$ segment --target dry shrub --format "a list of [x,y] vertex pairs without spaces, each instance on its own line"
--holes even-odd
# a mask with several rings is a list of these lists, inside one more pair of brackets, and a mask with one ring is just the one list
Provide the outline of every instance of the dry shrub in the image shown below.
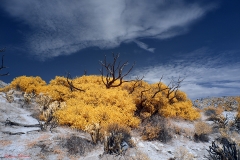
[[194,126],[195,128],[195,133],[199,135],[202,134],[210,134],[212,131],[212,129],[210,125],[204,122],[198,121],[200,122],[196,122]]
[[117,123],[113,123],[109,125],[108,125],[106,129],[107,134],[108,133],[117,134],[121,133],[123,136],[123,140],[128,143],[129,143],[131,139],[130,128],[129,128],[126,126],[121,125]]
[[217,125],[214,127],[219,128],[227,128],[228,126],[228,118],[223,116],[224,115],[220,115],[216,116],[212,116],[211,115],[210,120],[215,121],[213,122]]
[[159,133],[161,129],[159,126],[151,126],[151,124],[147,124],[144,128],[142,132],[142,139],[145,140],[154,140],[158,139]]
[[204,108],[205,114],[207,116],[213,116],[220,115],[223,111],[223,107],[218,107],[210,106],[206,108]]
[[180,128],[180,127],[176,125],[173,125],[172,129],[173,127],[173,132],[178,135],[181,135],[184,130],[182,129],[184,128]]
[[175,160],[192,160],[194,157],[194,155],[190,153],[189,152],[186,148],[181,146],[181,148],[180,146],[174,155],[175,155]]
[[219,132],[221,135],[221,137],[228,138],[230,138],[230,133],[228,129],[226,128],[221,128],[220,127]]
[[116,123],[115,123],[108,125],[104,132],[105,132],[104,139],[104,154],[117,154],[117,155],[121,154],[125,154],[127,150],[130,147],[128,146],[133,147],[131,139],[130,128],[125,127],[127,126],[122,126]]
[[183,128],[182,130],[184,131],[182,131],[184,136],[188,138],[192,139],[192,138],[194,134],[194,130],[189,128]]
[[95,147],[95,145],[90,141],[86,139],[73,135],[71,137],[66,139],[61,142],[61,144],[63,148],[67,148],[68,149],[68,153],[70,154],[74,154],[74,155],[78,154],[83,155],[88,152],[92,151]]
[[209,137],[208,136],[212,131],[212,129],[210,125],[204,122],[199,121],[201,122],[196,122],[194,126],[195,128],[194,140],[197,142],[200,141],[204,142],[208,142],[209,141]]
[[142,129],[142,133],[141,133],[143,140],[158,140],[162,142],[166,143],[172,139],[172,136],[171,131],[169,127],[170,125],[169,121],[165,118],[162,117],[158,115],[156,115],[151,117],[142,124],[144,127]]

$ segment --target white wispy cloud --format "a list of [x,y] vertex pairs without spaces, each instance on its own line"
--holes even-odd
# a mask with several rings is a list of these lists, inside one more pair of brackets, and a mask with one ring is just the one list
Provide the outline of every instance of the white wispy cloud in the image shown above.
[[154,53],[155,48],[149,48],[148,45],[142,42],[135,40],[133,41],[141,48],[150,52]]
[[215,5],[209,4],[203,5],[197,1],[189,3],[184,0],[175,0],[171,1],[161,0],[155,0],[150,3],[146,0],[130,0],[126,1],[120,0],[101,0],[103,1],[91,0],[82,1],[76,0],[69,1],[65,0],[43,0],[39,1],[27,0],[9,0],[1,2],[2,8],[19,21],[28,26],[32,30],[26,33],[25,34],[26,40],[26,45],[31,53],[41,56],[43,58],[52,57],[71,54],[87,47],[98,47],[102,49],[109,48],[113,48],[118,46],[124,42],[135,41],[141,48],[146,49],[151,52],[154,52],[154,48],[149,48],[141,42],[135,40],[139,38],[154,38],[163,39],[172,37],[187,32],[189,25],[205,15],[209,11],[213,9]]
[[[145,76],[144,80],[150,83],[155,83],[159,81],[162,75],[164,84],[169,84],[172,78],[176,80],[180,77],[184,78],[181,88],[181,90],[185,91],[191,99],[200,98],[210,96],[210,97],[217,96],[221,96],[240,95],[240,75],[239,73],[240,63],[230,63],[226,62],[224,56],[230,56],[229,52],[220,54],[216,56],[208,56],[209,51],[205,49],[200,49],[188,54],[180,59],[177,57],[178,60],[174,60],[169,63],[165,65],[150,66],[142,68],[138,68],[133,71],[131,75],[131,78],[138,76]],[[234,52],[236,55],[240,53],[238,50],[238,53]]]

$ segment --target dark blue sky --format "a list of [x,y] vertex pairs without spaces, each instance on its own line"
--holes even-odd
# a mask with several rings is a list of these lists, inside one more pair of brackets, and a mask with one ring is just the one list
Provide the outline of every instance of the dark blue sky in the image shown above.
[[157,82],[163,74],[163,80],[167,85],[171,78],[180,76],[185,78],[181,89],[192,99],[209,96],[217,96],[240,95],[240,85],[240,0],[214,0],[210,1],[204,0],[200,1],[172,0],[168,1],[162,0],[151,1],[143,0],[131,0],[127,1],[117,0],[104,0],[100,1],[92,0],[85,1],[49,0],[36,1],[28,0],[9,0],[1,2],[0,7],[0,48],[6,47],[4,63],[8,68],[0,72],[9,71],[11,75],[0,79],[8,83],[15,77],[23,75],[32,76],[41,76],[47,83],[57,75],[63,76],[68,71],[74,76],[81,76],[86,69],[88,74],[99,74],[99,60],[103,60],[105,53],[111,62],[111,52],[120,53],[120,60],[124,62],[128,60],[130,65],[136,61],[134,69],[129,76],[145,76],[145,80],[151,83]]

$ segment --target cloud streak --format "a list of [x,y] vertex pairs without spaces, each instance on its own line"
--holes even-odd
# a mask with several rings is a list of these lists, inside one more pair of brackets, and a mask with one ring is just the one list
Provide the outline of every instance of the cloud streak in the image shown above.
[[[239,95],[240,85],[240,76],[239,72],[240,62],[235,62],[229,63],[224,60],[226,60],[225,56],[231,56],[231,52],[226,52],[219,54],[216,56],[209,56],[209,50],[205,49],[202,49],[191,52],[193,53],[184,54],[187,56],[181,58],[177,57],[178,60],[172,60],[170,64],[165,65],[161,65],[151,66],[143,68],[138,68],[132,73],[131,78],[144,75],[146,77],[143,79],[150,83],[157,83],[163,74],[163,82],[168,85],[171,79],[172,78],[177,79],[179,76],[185,78],[182,84],[181,90],[185,91],[191,99],[200,98],[210,96],[210,97],[217,96],[224,96]],[[240,51],[233,51],[232,55],[239,55]],[[201,59],[198,58],[201,57]]]
[[141,48],[150,52],[154,53],[155,48],[149,48],[148,45],[142,42],[135,40],[133,41]]
[[26,45],[30,52],[43,58],[55,57],[61,55],[68,55],[88,47],[98,47],[102,49],[113,48],[118,46],[122,43],[132,41],[136,43],[140,47],[153,53],[154,48],[149,48],[139,40],[142,38],[152,38],[163,39],[173,37],[187,32],[189,25],[205,15],[209,11],[213,9],[215,5],[209,4],[203,5],[196,2],[188,3],[183,0],[174,0],[170,1],[160,0],[151,1],[151,3],[145,0],[130,0],[126,1],[120,0],[106,0],[98,1],[94,0],[82,1],[74,0],[70,1],[60,0],[44,0],[38,1],[26,0],[22,1],[16,0],[3,1],[1,5],[5,11],[22,22],[26,25],[31,28],[31,32],[26,33]]

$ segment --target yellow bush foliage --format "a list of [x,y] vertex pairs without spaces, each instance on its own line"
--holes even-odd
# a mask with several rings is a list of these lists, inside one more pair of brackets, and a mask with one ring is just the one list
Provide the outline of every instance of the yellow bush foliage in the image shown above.
[[101,81],[102,81],[100,76],[83,76],[74,79],[73,83],[75,87],[85,90],[85,92],[81,92],[77,91],[72,93],[74,97],[67,100],[67,107],[61,110],[57,111],[55,115],[59,118],[60,124],[70,125],[74,128],[84,129],[85,127],[94,123],[98,123],[103,127],[111,123],[116,123],[132,127],[137,127],[140,121],[137,117],[134,117],[134,113],[136,109],[135,105],[131,97],[128,92],[119,88],[113,88],[107,89]]
[[[15,78],[10,85],[4,88],[3,90],[9,90],[13,87],[25,92],[34,92],[39,95],[41,93],[50,97],[52,103],[53,101],[66,102],[67,106],[62,109],[56,111],[54,115],[59,119],[59,124],[68,125],[74,128],[83,129],[87,126],[95,123],[99,123],[103,127],[109,124],[114,123],[131,127],[137,127],[140,122],[139,118],[134,116],[136,112],[140,117],[146,118],[150,117],[155,113],[159,113],[166,117],[181,117],[185,119],[192,120],[197,119],[200,115],[198,111],[193,108],[191,102],[185,93],[181,91],[174,92],[168,94],[170,89],[165,84],[161,83],[150,84],[144,81],[133,81],[124,83],[119,87],[114,87],[107,89],[102,80],[105,80],[105,77],[93,75],[91,76],[87,76],[77,77],[69,80],[75,87],[84,90],[83,92],[76,90],[71,91],[68,83],[65,77],[56,76],[48,85],[39,77],[29,77],[23,76]],[[162,91],[158,91],[160,87]],[[120,82],[116,81],[117,85]]]
[[179,90],[177,92],[175,91],[170,94],[168,94],[169,90],[170,90],[166,85],[161,82],[160,83],[148,84],[147,82],[143,81],[138,81],[138,83],[137,83],[133,81],[128,83],[123,83],[122,88],[128,91],[132,97],[136,105],[138,114],[144,119],[149,117],[153,114],[157,112],[166,117],[180,117],[184,119],[190,120],[194,120],[200,117],[200,113],[194,108],[193,107],[191,100],[188,99],[186,93],[183,92]]
[[42,77],[36,76],[37,77],[29,76],[31,77],[23,76],[19,76],[21,77],[16,77],[8,86],[4,87],[1,91],[5,91],[7,90],[14,89],[21,90],[21,91],[29,93],[30,92],[37,92],[37,87],[41,86],[45,86],[46,84],[46,82],[45,81],[40,78]]
[[48,94],[53,100],[62,102],[63,101],[67,101],[69,99],[74,97],[73,94],[70,89],[66,79],[65,77],[56,76],[55,79],[51,80],[49,84],[46,86],[39,87],[38,90],[42,93]]

